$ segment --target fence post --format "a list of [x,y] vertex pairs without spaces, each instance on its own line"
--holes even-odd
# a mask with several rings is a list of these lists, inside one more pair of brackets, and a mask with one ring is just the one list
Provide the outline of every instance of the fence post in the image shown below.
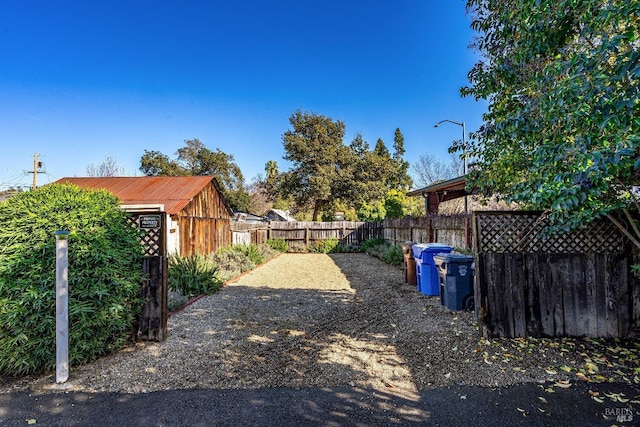
[[68,280],[68,239],[69,231],[58,231],[54,233],[56,241],[56,383],[63,383],[67,381],[69,376],[68,351]]
[[309,229],[307,226],[305,229],[305,237],[306,249],[308,252],[309,248]]

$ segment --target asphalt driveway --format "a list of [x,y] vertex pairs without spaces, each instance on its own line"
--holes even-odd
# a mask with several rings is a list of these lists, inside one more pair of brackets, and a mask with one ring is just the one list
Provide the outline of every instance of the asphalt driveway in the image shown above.
[[[273,426],[384,426],[403,425],[462,426],[504,426],[525,425],[548,426],[591,426],[640,425],[640,415],[622,404],[599,404],[589,397],[588,388],[580,384],[547,396],[545,404],[540,401],[540,388],[535,384],[528,384],[501,389],[474,387],[455,387],[422,391],[417,401],[407,401],[393,394],[386,395],[377,390],[366,390],[348,387],[291,389],[285,388],[250,390],[175,390],[140,394],[63,392],[32,395],[26,393],[0,394],[0,426],[23,426],[31,424],[46,426]],[[631,397],[639,391],[620,384],[602,384],[597,387],[601,393],[623,391]]]

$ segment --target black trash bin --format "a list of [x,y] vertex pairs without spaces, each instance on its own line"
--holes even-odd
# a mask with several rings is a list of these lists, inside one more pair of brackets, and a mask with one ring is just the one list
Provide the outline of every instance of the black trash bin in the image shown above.
[[466,255],[449,253],[441,253],[434,256],[434,262],[437,266],[440,286],[441,300],[441,304],[445,305],[449,310],[473,310],[475,307],[475,301],[473,279],[473,269],[474,257]]

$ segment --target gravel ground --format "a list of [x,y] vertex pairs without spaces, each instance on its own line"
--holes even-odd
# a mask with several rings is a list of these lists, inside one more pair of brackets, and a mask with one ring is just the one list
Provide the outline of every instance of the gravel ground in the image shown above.
[[[409,397],[430,388],[459,385],[495,387],[534,382],[550,393],[555,389],[570,387],[574,381],[640,383],[640,356],[635,342],[576,339],[485,339],[480,336],[471,311],[452,312],[440,305],[439,298],[422,296],[415,288],[403,283],[401,271],[365,254],[284,254],[227,285],[217,294],[202,298],[170,317],[168,340],[162,343],[140,342],[117,353],[80,367],[72,367],[67,389],[89,392],[146,392],[177,389],[253,389],[273,387],[321,387],[352,386],[377,389]],[[0,392],[50,390],[55,380],[55,373],[12,380],[0,377]]]

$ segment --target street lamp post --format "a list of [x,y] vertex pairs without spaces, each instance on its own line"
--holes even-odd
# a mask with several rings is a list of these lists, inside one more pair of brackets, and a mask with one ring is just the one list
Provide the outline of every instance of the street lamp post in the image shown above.
[[[462,135],[463,157],[463,175],[467,175],[467,164],[465,152],[466,152],[466,131],[465,122],[459,122],[447,119],[442,120],[434,125],[436,128],[440,126],[440,124],[447,122],[458,125],[462,127]],[[464,200],[464,212],[467,213],[468,211],[468,206],[467,197],[465,193]]]

